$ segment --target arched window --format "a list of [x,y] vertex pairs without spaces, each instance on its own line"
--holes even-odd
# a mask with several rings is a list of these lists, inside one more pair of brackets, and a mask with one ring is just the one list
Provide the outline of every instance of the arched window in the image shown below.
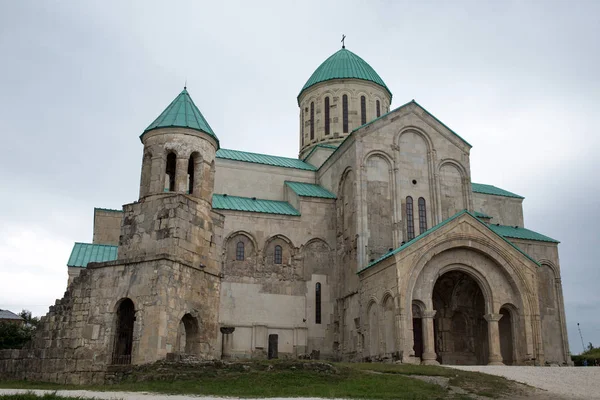
[[282,248],[280,245],[276,245],[274,251],[274,263],[277,264],[282,264]]
[[367,120],[366,115],[366,100],[365,96],[361,96],[361,125],[362,125],[366,124]]
[[380,109],[380,101],[378,100],[376,100],[376,116],[379,117],[380,117],[381,114]]
[[349,128],[348,123],[348,97],[345,93],[342,98],[343,119],[343,133],[348,133]]
[[310,109],[310,139],[313,140],[314,138],[314,102],[311,102]]
[[419,221],[420,233],[420,234],[424,233],[427,229],[426,210],[426,202],[424,198],[420,197],[418,200]]
[[174,153],[170,153],[167,155],[166,170],[166,174],[168,178],[168,182],[167,191],[175,191],[176,164],[176,156]]
[[240,242],[237,243],[236,248],[236,260],[239,261],[244,261],[245,257],[244,250],[244,243],[240,241]]
[[315,288],[315,323],[317,324],[321,324],[321,283],[317,282]]
[[415,237],[414,230],[413,207],[413,200],[411,196],[406,197],[406,208],[407,230],[407,240],[411,240]]
[[194,165],[195,163],[194,156],[190,156],[188,163],[188,193],[191,194],[193,193],[194,185]]
[[325,135],[329,135],[330,133],[330,102],[329,97],[325,97],[324,102],[324,113],[325,131]]

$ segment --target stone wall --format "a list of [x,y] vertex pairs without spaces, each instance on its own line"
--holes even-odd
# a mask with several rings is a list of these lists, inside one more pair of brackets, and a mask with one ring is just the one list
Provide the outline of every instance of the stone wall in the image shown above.
[[116,311],[122,299],[127,298],[132,300],[135,307],[135,318],[133,335],[131,364],[141,364],[164,359],[167,354],[177,350],[180,323],[184,315],[190,314],[198,324],[195,353],[199,357],[211,359],[220,357],[220,349],[217,345],[217,319],[220,285],[220,278],[198,268],[173,259],[169,255],[162,258],[130,260],[124,264],[120,261],[98,264],[92,264],[77,277],[69,287],[63,298],[57,301],[43,318],[33,340],[25,350],[0,350],[0,379],[22,379],[76,384],[103,383],[105,370],[112,362],[116,325]]
[[93,244],[101,244],[118,245],[121,228],[121,224],[123,216],[123,212],[120,210],[114,210],[98,208],[94,208],[93,239]]
[[473,193],[473,205],[475,210],[486,214],[492,217],[491,223],[512,226],[524,227],[523,209],[522,205],[523,199],[477,193]]

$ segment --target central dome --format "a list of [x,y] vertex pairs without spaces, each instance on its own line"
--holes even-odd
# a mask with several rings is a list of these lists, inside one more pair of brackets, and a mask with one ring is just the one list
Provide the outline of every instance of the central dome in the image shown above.
[[318,83],[335,79],[358,79],[372,82],[381,86],[389,93],[391,99],[392,94],[381,78],[370,65],[361,58],[349,50],[342,48],[327,59],[319,66],[311,76],[303,87],[298,96],[299,99],[305,90]]

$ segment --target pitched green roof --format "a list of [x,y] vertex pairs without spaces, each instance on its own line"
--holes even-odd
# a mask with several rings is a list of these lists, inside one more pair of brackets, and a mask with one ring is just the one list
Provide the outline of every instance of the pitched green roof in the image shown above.
[[102,262],[117,260],[117,252],[118,246],[97,244],[82,243],[76,242],[73,248],[67,264],[68,267],[80,267],[85,268],[91,262]]
[[335,195],[326,189],[319,185],[307,183],[290,181],[285,181],[285,184],[293,190],[298,196],[305,197],[311,197],[331,199],[335,199],[337,197]]
[[474,211],[473,215],[474,214],[477,218],[491,219],[492,217],[484,213],[478,211]]
[[268,165],[288,168],[292,168],[311,171],[315,171],[318,169],[310,164],[298,159],[262,154],[246,152],[234,150],[223,149],[219,149],[216,154],[217,158]]
[[472,183],[472,191],[476,193],[509,197],[515,198],[524,199],[524,197],[508,191],[491,185],[475,183]]
[[[522,254],[531,261],[539,266],[540,264],[534,259],[505,237],[512,237],[510,236],[504,236],[500,233],[495,231],[492,226],[477,219],[475,215],[465,209],[461,211],[431,228],[399,247],[383,255],[377,259],[371,262],[357,273],[360,273],[386,259],[398,253],[424,237],[435,231],[464,214],[468,214],[481,224],[491,230],[512,247]],[[554,240],[549,238],[547,239]],[[534,233],[533,231],[529,231]]]
[[372,82],[381,86],[388,92],[391,99],[392,93],[381,78],[370,65],[357,55],[346,49],[342,48],[323,62],[314,72],[303,87],[298,96],[298,101],[303,92],[310,87],[318,83],[334,79],[358,79]]
[[317,144],[313,146],[311,150],[302,160],[305,161],[319,148],[323,148],[328,149],[335,151],[339,146],[339,143],[338,145],[328,144]]
[[489,228],[501,236],[508,238],[522,239],[529,240],[548,242],[556,243],[560,243],[560,242],[547,236],[525,228],[519,227],[508,226],[495,224],[489,224]]
[[227,194],[213,194],[212,201],[212,208],[218,210],[223,210],[242,211],[260,213],[277,214],[281,215],[298,216],[302,215],[298,211],[287,202],[283,201],[279,201],[259,199],[225,195]]
[[160,128],[175,127],[182,127],[197,130],[208,134],[218,140],[212,129],[189,95],[188,91],[185,88],[169,105],[159,116],[156,120],[145,129],[142,135],[149,131]]

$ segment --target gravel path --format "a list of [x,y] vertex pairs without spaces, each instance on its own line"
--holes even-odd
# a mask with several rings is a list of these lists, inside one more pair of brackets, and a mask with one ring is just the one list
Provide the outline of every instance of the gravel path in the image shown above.
[[600,367],[537,367],[515,366],[447,366],[449,367],[464,370],[481,372],[494,375],[502,376],[515,381],[528,384],[529,385],[569,399],[600,399]]

